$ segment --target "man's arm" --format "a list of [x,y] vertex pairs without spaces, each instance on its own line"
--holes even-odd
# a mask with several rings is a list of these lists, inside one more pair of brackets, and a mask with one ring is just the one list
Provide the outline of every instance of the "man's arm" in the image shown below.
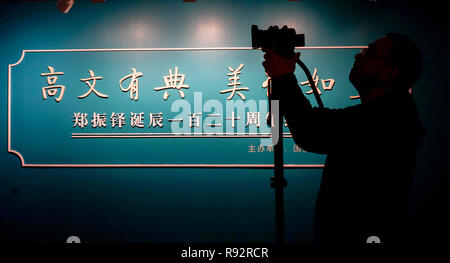
[[357,123],[361,121],[358,115],[358,111],[353,107],[338,110],[332,109],[327,109],[313,108],[310,103],[303,94],[297,83],[294,73],[297,61],[301,53],[297,53],[291,58],[283,57],[277,54],[274,50],[263,47],[263,51],[265,52],[263,65],[267,73],[272,79],[272,91],[273,99],[280,101],[281,111],[286,120],[295,142],[301,147],[308,151],[319,153],[329,153],[330,151],[337,150],[352,142],[358,134],[359,125]]
[[329,153],[330,151],[337,150],[341,147],[345,147],[354,133],[353,126],[351,122],[353,113],[350,108],[337,110],[333,109],[327,109],[313,108],[308,100],[303,94],[297,83],[297,79],[293,73],[289,73],[278,78],[272,81],[273,99],[280,101],[281,111],[287,122],[295,143],[307,151],[319,153]]

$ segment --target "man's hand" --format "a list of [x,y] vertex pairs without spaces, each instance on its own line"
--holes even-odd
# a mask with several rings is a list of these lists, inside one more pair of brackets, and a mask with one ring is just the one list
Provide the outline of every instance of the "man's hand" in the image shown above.
[[279,55],[272,49],[267,48],[263,47],[262,49],[265,53],[264,58],[265,60],[261,63],[265,69],[266,73],[274,80],[284,75],[294,72],[296,63],[300,56],[300,53],[296,53],[292,58],[287,58]]

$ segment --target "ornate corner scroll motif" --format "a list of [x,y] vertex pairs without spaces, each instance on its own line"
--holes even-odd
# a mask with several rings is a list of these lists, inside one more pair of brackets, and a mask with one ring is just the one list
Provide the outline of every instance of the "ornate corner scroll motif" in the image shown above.
[[17,151],[12,149],[11,142],[11,75],[12,67],[14,67],[20,64],[23,60],[25,56],[26,51],[22,49],[22,53],[21,56],[17,62],[13,64],[9,64],[8,67],[8,132],[8,136],[7,134],[8,140],[8,153],[10,153],[14,154],[19,157],[19,158],[21,162],[21,166],[24,167],[26,166],[25,161],[21,153]]

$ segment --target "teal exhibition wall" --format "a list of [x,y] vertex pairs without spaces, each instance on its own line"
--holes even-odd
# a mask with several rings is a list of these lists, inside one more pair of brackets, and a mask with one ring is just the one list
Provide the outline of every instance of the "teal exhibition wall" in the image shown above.
[[[443,230],[448,211],[448,194],[444,183],[448,174],[448,107],[446,101],[449,85],[446,81],[449,57],[448,19],[443,16],[438,4],[433,2],[399,1],[201,1],[186,3],[180,0],[160,1],[108,1],[102,5],[78,0],[68,14],[59,13],[52,1],[0,2],[2,47],[0,57],[3,72],[0,76],[2,109],[0,199],[2,241],[64,242],[68,236],[77,235],[85,242],[273,242],[275,238],[274,215],[274,193],[270,186],[271,169],[183,167],[162,168],[150,166],[156,164],[271,164],[273,151],[251,152],[249,148],[259,146],[260,138],[73,138],[76,133],[114,132],[141,133],[170,132],[169,123],[159,129],[154,127],[132,128],[129,123],[122,129],[74,126],[73,113],[86,113],[143,112],[148,119],[150,113],[164,112],[165,120],[176,116],[169,107],[182,95],[173,89],[165,101],[162,92],[153,89],[164,85],[163,76],[178,67],[190,89],[184,89],[184,100],[194,105],[194,92],[201,92],[203,101],[214,100],[226,105],[228,94],[219,93],[227,88],[231,71],[243,63],[240,82],[250,90],[244,92],[247,101],[256,100],[262,124],[256,131],[267,132],[264,126],[265,91],[261,86],[266,78],[261,66],[263,52],[256,50],[226,50],[237,47],[251,47],[250,26],[255,24],[264,29],[271,25],[287,25],[306,35],[306,47],[329,47],[325,49],[301,49],[302,58],[312,71],[316,68],[319,79],[332,79],[336,82],[331,90],[320,89],[325,106],[336,108],[357,104],[360,100],[349,98],[356,94],[347,78],[358,47],[364,46],[388,32],[400,32],[411,36],[424,51],[424,71],[413,93],[423,122],[428,133],[419,151],[415,178],[410,201],[410,239],[419,242]],[[292,139],[286,138],[286,163],[307,166],[285,170],[288,186],[285,191],[286,242],[312,242],[313,211],[323,169],[311,165],[323,164],[324,156],[300,151],[294,152]],[[46,66],[53,66],[55,72],[64,72],[55,83],[67,87],[59,103],[51,96],[44,100],[41,88],[48,85],[46,77],[40,75],[51,70]],[[139,80],[139,100],[130,99],[130,94],[120,90],[119,80],[132,72],[131,67],[144,74]],[[104,79],[97,81],[96,90],[108,94],[108,99],[91,94],[83,99],[77,98],[90,89],[80,79],[89,77],[88,69]],[[11,94],[11,149],[21,154],[8,153],[8,94]],[[217,121],[229,126],[225,109]],[[225,50],[191,50],[219,47]],[[297,72],[298,81],[306,79],[301,72]],[[22,50],[34,50],[26,53],[21,61]],[[112,167],[86,167],[99,164]],[[242,100],[235,94],[233,101]],[[145,167],[127,167],[138,164]]]

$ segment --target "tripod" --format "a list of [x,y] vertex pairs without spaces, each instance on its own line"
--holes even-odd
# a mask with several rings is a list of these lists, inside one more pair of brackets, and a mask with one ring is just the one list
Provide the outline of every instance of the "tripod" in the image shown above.
[[[272,89],[272,81],[269,80],[268,92],[269,98],[269,111],[270,113],[268,121],[272,129],[272,138],[275,131],[278,135],[278,141],[274,142],[274,175],[271,179],[271,187],[275,189],[275,214],[276,236],[276,243],[280,244],[284,243],[284,189],[287,185],[287,181],[284,177],[284,166],[283,155],[284,151],[283,144],[283,110],[280,102],[278,99],[277,108],[276,113],[272,116],[272,101],[274,101]],[[319,107],[320,108],[324,107],[314,83],[311,74],[305,64],[300,59],[296,63],[302,68],[306,75],[310,84]],[[271,119],[275,117],[274,121]]]

